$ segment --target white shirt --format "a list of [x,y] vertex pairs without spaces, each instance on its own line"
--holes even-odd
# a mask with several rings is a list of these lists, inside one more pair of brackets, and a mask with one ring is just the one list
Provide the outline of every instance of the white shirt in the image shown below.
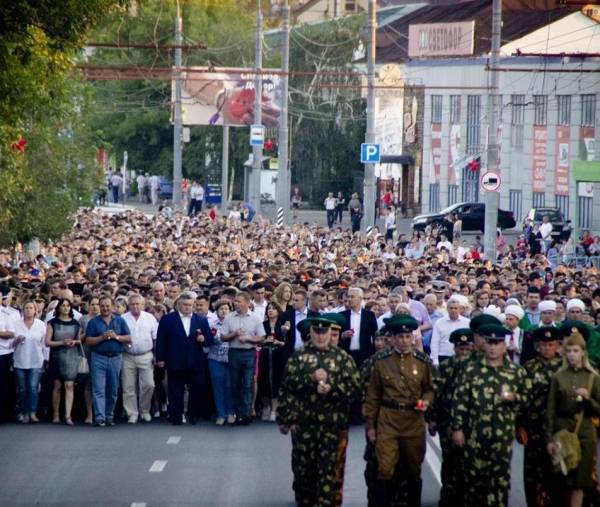
[[457,329],[468,327],[471,320],[463,316],[459,316],[457,320],[452,320],[448,317],[444,317],[437,320],[434,325],[430,344],[431,352],[431,358],[434,364],[435,365],[439,365],[439,356],[454,356],[454,346],[449,340],[450,334]]
[[540,224],[539,229],[540,232],[543,240],[549,239],[552,231],[552,225],[549,221],[548,223],[544,223]]
[[333,197],[327,197],[324,202],[326,210],[335,210],[335,208],[337,204],[337,199]]
[[353,332],[350,343],[350,349],[351,351],[360,349],[360,335],[361,315],[361,311],[356,312],[352,310],[350,312],[350,328]]
[[122,177],[117,173],[110,178],[111,183],[113,187],[117,187],[121,185],[123,180],[122,181]]
[[[46,314],[45,321],[47,323],[56,316],[56,314],[55,309],[52,309]],[[73,319],[79,322],[80,318],[81,319],[82,315],[81,313],[74,309],[73,310]]]
[[190,190],[190,195],[192,199],[197,200],[203,200],[204,196],[204,190],[202,186],[200,185],[192,185],[191,189]]
[[146,179],[144,175],[139,175],[136,179],[138,187],[138,190],[141,191],[145,185]]
[[46,325],[42,320],[35,318],[30,329],[26,326],[22,318],[16,323],[14,331],[16,336],[24,336],[26,340],[15,348],[13,359],[15,368],[26,369],[40,368],[43,367],[45,343]]
[[253,314],[258,317],[261,321],[265,321],[265,316],[267,304],[267,300],[263,300],[263,303],[259,304],[255,302],[253,302]]
[[307,309],[305,306],[303,312],[295,311],[295,321],[296,327],[295,332],[294,351],[304,346],[304,343],[301,337],[301,333],[298,331],[297,326],[300,322],[307,318]]
[[516,363],[516,364],[520,364],[520,358],[522,346],[522,342],[523,334],[521,329],[518,327],[513,330],[511,334],[506,335],[505,339],[505,343],[507,348],[507,354],[509,354],[508,348],[511,343],[511,336],[513,340],[512,345],[517,347],[517,350],[514,350],[512,354],[512,361]]
[[386,216],[385,221],[385,228],[386,230],[395,229],[396,225],[396,222],[394,213],[391,213]]
[[158,322],[153,315],[145,311],[141,311],[140,315],[136,319],[131,312],[124,313],[123,318],[129,327],[131,338],[131,343],[128,347],[125,352],[130,354],[137,355],[143,354],[152,351],[157,334]]
[[151,189],[158,190],[160,187],[160,180],[158,176],[154,175],[150,177],[150,179]]
[[[8,312],[0,312],[0,332],[14,332],[15,322]],[[13,352],[12,345],[13,338],[5,339],[0,337],[0,355],[7,355]]]
[[179,313],[180,318],[181,318],[186,335],[189,336],[191,327],[191,315],[187,316],[183,315],[184,314]]

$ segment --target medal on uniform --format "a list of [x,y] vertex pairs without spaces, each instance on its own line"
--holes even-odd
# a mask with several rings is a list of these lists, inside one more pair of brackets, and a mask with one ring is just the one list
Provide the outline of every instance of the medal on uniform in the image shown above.
[[418,375],[418,370],[415,368],[417,367],[415,367],[412,372],[414,376]]

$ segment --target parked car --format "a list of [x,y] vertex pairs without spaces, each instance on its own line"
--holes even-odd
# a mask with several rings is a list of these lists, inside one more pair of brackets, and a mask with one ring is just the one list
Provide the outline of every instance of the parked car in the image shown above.
[[540,207],[538,208],[532,208],[526,216],[523,226],[527,224],[528,220],[530,220],[535,224],[541,224],[544,216],[548,216],[553,229],[551,234],[554,239],[567,240],[570,234],[570,231],[560,209],[556,207]]
[[[444,209],[437,213],[422,214],[415,217],[412,221],[413,230],[423,230],[429,225],[435,226],[440,225],[442,221],[446,216],[455,214],[459,216],[462,221],[462,231],[484,231],[485,213],[485,205],[482,203],[464,202],[452,205]],[[509,229],[517,226],[512,212],[499,209],[497,226],[501,229]]]
[[160,182],[159,197],[162,200],[171,200],[173,197],[173,186],[171,182],[164,176],[159,177]]

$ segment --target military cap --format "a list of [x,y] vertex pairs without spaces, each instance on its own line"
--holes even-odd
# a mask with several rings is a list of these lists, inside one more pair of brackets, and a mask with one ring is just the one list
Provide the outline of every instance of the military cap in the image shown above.
[[561,336],[561,332],[558,328],[551,326],[543,326],[538,328],[533,331],[533,337],[534,341],[539,341],[546,342],[560,340]]
[[481,314],[471,319],[469,326],[471,330],[475,333],[480,334],[479,330],[482,326],[492,324],[501,325],[500,320],[495,317],[491,315],[485,314]]
[[332,313],[326,313],[321,315],[322,318],[331,321],[332,323],[330,327],[334,328],[343,329],[346,324],[346,320],[344,316],[340,313],[330,312]]
[[301,338],[303,341],[307,341],[309,337],[311,323],[307,321],[309,319],[304,319],[296,325],[296,327],[300,334]]
[[474,340],[473,335],[473,331],[469,328],[460,328],[455,330],[450,334],[449,341],[456,345],[461,345],[472,344]]
[[385,326],[384,327],[385,331],[392,334],[403,333],[410,333],[415,330],[419,327],[418,322],[412,317],[408,315],[395,315],[389,318],[384,319]]
[[330,328],[334,323],[332,320],[324,318],[323,316],[319,316],[315,317],[310,317],[303,320],[295,326],[302,335],[303,329],[308,331],[311,327],[320,328]]
[[565,320],[559,329],[562,337],[566,337],[570,336],[574,332],[579,332],[586,341],[588,341],[591,335],[590,328],[584,323],[580,321],[572,320]]
[[479,329],[478,334],[484,336],[487,341],[504,341],[507,334],[511,334],[511,331],[500,324],[484,324]]

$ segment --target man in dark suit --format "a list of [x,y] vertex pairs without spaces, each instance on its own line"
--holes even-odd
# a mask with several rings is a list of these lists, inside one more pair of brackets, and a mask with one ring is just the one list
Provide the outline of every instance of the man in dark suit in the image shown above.
[[157,367],[166,368],[168,376],[168,395],[169,403],[168,408],[169,418],[172,424],[181,425],[184,406],[184,389],[186,384],[189,390],[188,411],[188,416],[190,423],[194,424],[199,411],[201,392],[205,385],[205,374],[207,367],[207,359],[202,347],[212,346],[214,341],[207,319],[193,312],[194,306],[194,296],[184,292],[176,301],[176,310],[162,317],[157,332],[156,357]]
[[318,316],[318,313],[307,308],[307,292],[303,289],[299,289],[294,294],[292,300],[293,309],[281,313],[276,324],[275,331],[276,338],[284,342],[283,353],[286,362],[295,350],[303,346],[304,344],[296,327],[298,323],[307,318]]
[[350,309],[340,312],[345,318],[345,326],[341,333],[340,347],[350,353],[359,368],[365,360],[374,353],[374,339],[378,328],[376,316],[372,311],[363,309],[363,290],[357,287],[348,289],[348,300]]

